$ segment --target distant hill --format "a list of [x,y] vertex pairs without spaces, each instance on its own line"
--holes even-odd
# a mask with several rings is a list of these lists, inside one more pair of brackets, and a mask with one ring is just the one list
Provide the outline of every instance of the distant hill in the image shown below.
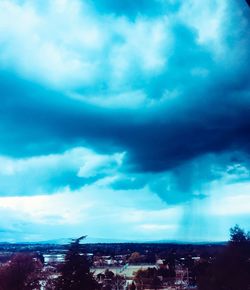
[[[168,240],[154,240],[150,241],[144,240],[123,240],[121,239],[103,238],[87,237],[86,239],[81,242],[84,244],[96,244],[101,243],[101,244],[122,243],[129,243],[158,244],[191,244],[200,245],[215,244],[219,244],[223,245],[227,243],[224,241],[188,241]],[[62,238],[60,239],[56,239],[36,242],[36,244],[51,244],[60,245],[69,244],[72,240],[72,238]]]
[[219,244],[223,245],[227,243],[226,241],[191,241],[169,240],[158,240],[154,241],[147,241],[144,243],[161,244],[184,244],[182,245],[186,244],[203,245],[213,244],[217,245],[216,244],[220,245]]
[[[118,244],[122,243],[153,244],[176,244],[183,245],[187,244],[200,245],[224,245],[228,242],[222,241],[190,241],[168,240],[123,240],[121,239],[103,238],[87,237],[86,239],[81,242],[84,244]],[[19,241],[10,243],[6,242],[0,242],[0,245],[15,244],[32,245],[36,244],[47,245],[45,244],[52,245],[64,245],[69,244],[72,240],[74,238],[59,238],[61,239],[56,239],[41,241],[29,242],[25,242]]]
[[[91,244],[100,243],[107,243],[105,244],[112,243],[124,243],[137,242],[135,241],[123,240],[117,239],[99,238],[91,237],[87,237],[86,239],[81,242],[85,244],[87,243]],[[61,239],[56,239],[44,241],[37,242],[35,243],[42,244],[55,244],[60,245],[69,244],[72,240],[72,238],[63,238]]]

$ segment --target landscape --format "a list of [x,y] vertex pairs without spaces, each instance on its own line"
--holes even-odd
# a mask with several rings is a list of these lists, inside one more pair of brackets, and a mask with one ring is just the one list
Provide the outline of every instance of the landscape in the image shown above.
[[11,244],[1,243],[0,248],[0,289],[57,289],[103,289],[107,290],[126,289],[163,289],[167,290],[196,289],[219,289],[232,289],[237,290],[248,289],[250,278],[249,274],[250,236],[237,225],[230,229],[230,241],[222,243],[201,243],[193,244],[163,242],[151,243],[80,243],[88,237],[84,236],[73,240],[68,244],[62,244],[53,242],[25,244]]
[[147,290],[151,289],[174,290],[250,290],[250,0],[0,0],[0,290]]

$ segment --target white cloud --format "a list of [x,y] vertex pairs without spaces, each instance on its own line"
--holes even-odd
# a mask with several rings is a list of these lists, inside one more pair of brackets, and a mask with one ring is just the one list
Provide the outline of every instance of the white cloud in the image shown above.
[[113,174],[115,173],[117,168],[122,165],[123,159],[125,154],[123,153],[116,153],[112,155],[101,155],[91,153],[83,157],[83,165],[79,168],[78,175],[80,177],[90,177],[95,176],[98,174],[102,174],[104,173],[108,175],[109,174]]
[[[125,153],[115,153],[110,155],[100,154],[86,148],[80,147],[78,148],[74,148],[61,154],[53,154],[21,159],[15,159],[3,156],[0,156],[0,171],[1,193],[3,195],[32,195],[45,193],[50,188],[49,193],[66,186],[71,185],[69,180],[69,184],[65,183],[64,179],[67,179],[67,174],[74,178],[83,178],[96,177],[97,175],[108,176],[113,176],[122,164]],[[53,184],[54,178],[58,178],[57,183],[59,184]]]
[[87,95],[87,96],[74,93],[71,93],[70,96],[75,99],[103,107],[112,108],[123,108],[125,107],[131,109],[135,109],[139,107],[140,106],[147,105],[147,97],[144,91],[142,90],[134,90],[136,91],[119,92],[121,91],[113,92],[109,92],[109,94],[103,95],[93,96],[95,95]]
[[124,77],[126,83],[130,70],[136,66],[143,71],[150,72],[160,69],[165,65],[164,49],[166,40],[166,29],[164,21],[153,21],[139,19],[135,22],[130,22],[126,19],[97,15],[95,11],[82,1],[75,0],[55,1],[45,1],[42,9],[37,8],[35,2],[26,1],[18,6],[17,2],[4,0],[0,4],[0,39],[1,53],[0,57],[1,65],[15,70],[26,77],[59,89],[71,89],[83,86],[96,84],[104,79],[104,71],[114,82],[119,81],[119,86]]
[[235,216],[250,216],[250,194],[249,196],[250,189],[250,182],[237,182],[239,183],[226,184],[219,186],[218,185],[212,190],[210,199],[208,202],[208,212],[213,215],[218,216],[228,216],[226,217]]
[[112,70],[112,79],[114,79],[119,85],[125,76],[127,79],[137,65],[143,74],[151,73],[155,74],[166,66],[167,62],[166,48],[170,49],[172,43],[170,31],[169,31],[167,19],[156,20],[152,21],[139,18],[135,22],[131,23],[124,19],[118,19],[116,25],[116,33],[122,38],[121,41],[113,45],[111,49],[110,59]]
[[1,35],[0,40],[2,65],[9,66],[25,76],[56,87],[72,86],[89,83],[96,73],[97,65],[93,60],[93,55],[91,56],[93,50],[100,50],[102,39],[100,27],[90,19],[85,17],[85,24],[80,15],[81,6],[78,1],[65,1],[65,6],[59,1],[47,1],[48,6],[45,14],[39,13],[37,8],[28,1],[21,5],[19,5],[12,1],[1,1],[0,6],[0,29]]
[[170,225],[156,224],[143,224],[138,227],[139,229],[140,230],[144,232],[161,232],[163,231],[176,229],[179,226],[174,225]]
[[[223,0],[204,1],[192,0],[183,2],[179,11],[150,18],[140,15],[133,21],[125,17],[116,16],[112,14],[99,14],[86,1],[74,0],[53,1],[47,0],[40,4],[35,1],[22,1],[2,0],[0,4],[0,66],[15,71],[23,77],[64,92],[70,97],[76,97],[82,101],[104,107],[135,109],[142,106],[155,104],[170,101],[166,96],[157,96],[154,102],[150,102],[151,97],[144,85],[163,73],[165,81],[165,92],[171,91],[171,75],[180,69],[179,65],[170,66],[169,61],[172,57],[182,53],[177,47],[181,46],[188,49],[191,44],[207,52],[216,65],[227,67],[229,62],[236,62],[231,49],[245,50],[236,45],[233,49],[226,39],[234,36],[230,25],[231,21],[239,20],[236,15],[232,16],[227,1]],[[190,63],[187,69],[193,77],[200,77],[204,79],[210,77],[211,63],[201,67],[193,67],[192,59],[188,59]],[[184,43],[181,35],[175,33],[176,25],[180,24],[193,31],[197,36],[194,43]],[[175,87],[181,85],[176,82]]]
[[[5,212],[7,219],[11,225],[6,231],[15,230],[20,231],[20,238],[25,239],[27,234],[33,233],[39,239],[45,240],[54,238],[75,236],[81,232],[93,237],[104,237],[124,239],[133,239],[150,238],[150,232],[139,232],[138,229],[143,228],[145,224],[160,224],[174,222],[181,214],[181,207],[175,208],[163,209],[164,205],[156,195],[144,189],[140,190],[122,191],[117,192],[107,188],[103,188],[96,184],[90,186],[86,186],[76,191],[71,191],[66,189],[53,195],[44,195],[28,197],[0,197],[0,214]],[[165,234],[159,227],[156,237],[163,238]],[[135,215],[137,212],[141,218],[131,220],[131,214]],[[148,209],[143,204],[146,200]],[[65,229],[61,233],[61,227]],[[17,228],[14,226],[18,221]],[[0,223],[0,228],[4,226]]]
[[222,52],[225,47],[225,45],[222,33],[225,26],[227,22],[227,2],[219,0],[206,1],[192,0],[188,0],[190,1],[185,1],[181,8],[179,15],[180,19],[183,19],[184,23],[188,25],[194,29],[197,33],[197,40],[201,45],[205,45],[212,49],[215,55]]

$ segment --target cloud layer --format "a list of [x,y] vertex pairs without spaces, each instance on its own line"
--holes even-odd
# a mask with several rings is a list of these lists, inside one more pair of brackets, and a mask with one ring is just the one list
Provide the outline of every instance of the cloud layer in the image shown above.
[[[10,226],[0,225],[9,240],[15,238],[14,229],[22,232],[16,239],[24,239],[30,237],[28,233],[38,223],[46,237],[56,231],[49,227],[50,206],[41,209],[42,214],[26,227],[19,224],[29,216],[33,219],[33,212],[40,198],[48,204],[72,200],[70,217],[76,224],[74,231],[69,230],[69,235],[77,234],[84,223],[84,218],[92,215],[94,211],[101,212],[106,219],[105,230],[109,226],[117,238],[133,237],[133,230],[141,232],[141,237],[150,239],[151,231],[161,239],[168,232],[168,238],[193,239],[209,239],[202,231],[209,219],[219,215],[227,228],[240,220],[244,225],[248,216],[246,208],[240,206],[242,200],[248,200],[249,166],[250,90],[249,81],[250,12],[246,3],[238,1],[215,0],[211,1],[144,0],[139,3],[128,0],[121,2],[109,0],[95,1],[90,0],[26,1],[3,0],[0,4],[0,89],[1,95],[0,118],[0,192],[2,201],[8,203],[0,208],[3,215],[9,212]],[[222,190],[222,204],[226,199],[230,205],[233,200],[240,205],[235,212],[230,206],[219,212],[216,205],[210,206],[210,202],[218,194],[218,189]],[[63,233],[60,228],[66,212],[67,204],[53,221],[58,237]],[[90,223],[96,230],[93,235],[105,236],[101,229],[100,219],[92,219]],[[145,215],[140,221],[123,220],[126,210],[131,217]],[[127,233],[119,231],[119,222],[129,225]],[[30,205],[29,209],[23,211],[15,205],[20,201],[25,208]],[[186,226],[186,219],[190,220],[187,233],[180,234]],[[77,205],[79,203],[93,206],[92,210]],[[112,208],[112,212],[108,213],[105,207]],[[231,187],[235,188],[235,194],[231,194]],[[155,217],[157,209],[162,215]],[[113,222],[112,213],[118,221]],[[74,210],[80,214],[74,217]],[[14,221],[20,221],[15,228]],[[211,239],[213,225],[211,221]],[[191,210],[197,213],[190,215]]]

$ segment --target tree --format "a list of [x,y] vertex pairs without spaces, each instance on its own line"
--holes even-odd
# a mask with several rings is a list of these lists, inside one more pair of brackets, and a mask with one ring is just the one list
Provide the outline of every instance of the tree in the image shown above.
[[125,277],[121,275],[117,274],[115,274],[111,271],[108,269],[106,269],[103,275],[103,273],[98,274],[97,277],[99,281],[102,290],[110,290],[114,289],[119,290],[117,289],[123,290],[126,283]]
[[93,273],[90,272],[90,267],[89,262],[86,255],[81,252],[80,241],[86,237],[81,237],[81,238],[73,240],[70,246],[65,258],[65,262],[61,268],[61,275],[58,279],[56,287],[57,290],[93,290],[98,289],[98,285],[93,276]]
[[224,290],[250,290],[250,242],[249,235],[242,229],[237,225],[234,228],[230,229],[231,238],[223,253],[217,256],[214,262],[207,264],[205,269],[201,273],[201,275],[197,278],[198,284],[200,290]]
[[150,268],[146,269],[145,270],[141,269],[138,270],[135,275],[135,281],[139,289],[145,289],[143,288],[144,286],[149,287],[155,289],[160,289],[162,285],[162,283],[158,276],[159,272],[155,267],[154,268]]
[[245,243],[249,240],[248,233],[247,235],[243,229],[242,229],[237,225],[234,226],[234,227],[230,229],[230,242],[234,244],[239,243]]
[[40,278],[39,274],[42,266],[41,262],[32,255],[30,254],[20,253],[13,256],[11,260],[1,267],[0,274],[0,290],[29,290],[40,289],[39,282]]

